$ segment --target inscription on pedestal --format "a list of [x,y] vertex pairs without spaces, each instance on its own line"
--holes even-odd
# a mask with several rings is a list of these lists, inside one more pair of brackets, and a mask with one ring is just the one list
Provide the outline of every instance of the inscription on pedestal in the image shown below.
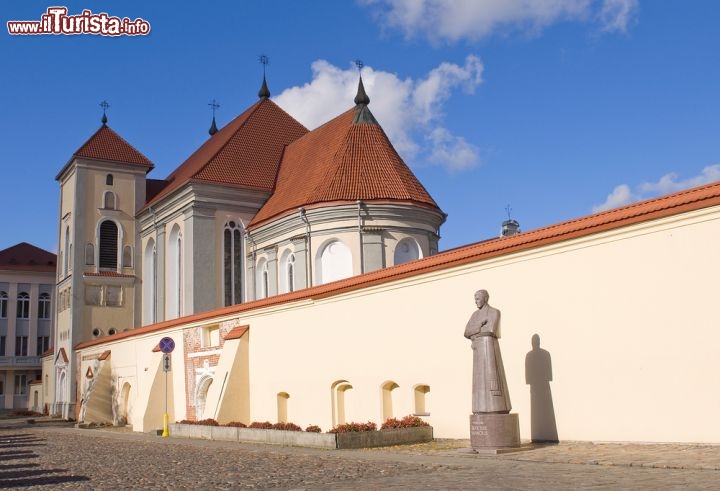
[[517,414],[472,414],[470,417],[470,432],[471,446],[475,449],[501,448],[512,447],[520,447],[519,419]]

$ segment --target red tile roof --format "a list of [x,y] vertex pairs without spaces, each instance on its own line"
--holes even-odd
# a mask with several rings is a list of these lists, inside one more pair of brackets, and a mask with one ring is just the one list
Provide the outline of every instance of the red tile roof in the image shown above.
[[57,180],[76,157],[99,160],[129,164],[145,168],[147,173],[154,167],[151,161],[131,145],[112,129],[105,125],[103,125],[73,154],[73,158],[66,164],[56,177]]
[[36,272],[55,272],[57,258],[55,254],[25,242],[23,242],[0,251],[0,270],[6,270]]
[[[114,336],[115,340],[154,332],[158,332],[192,322],[197,322],[302,300],[325,298],[340,294],[423,274],[544,246],[652,220],[673,216],[682,213],[720,205],[720,182],[718,182],[646,201],[510,236],[492,239],[447,251],[418,260],[326,284],[242,304],[217,309],[142,327]],[[75,350],[102,344],[102,339],[77,344]]]
[[241,326],[238,326],[230,330],[223,338],[225,340],[240,339],[249,329],[249,325],[245,325]]
[[[344,113],[289,145],[283,157],[275,190],[270,198],[251,221],[251,226],[256,226],[300,207],[321,203],[367,201],[396,201],[407,202],[439,210],[437,204],[399,156],[381,127],[375,122],[367,107],[360,105]],[[353,122],[359,109],[368,113],[358,122]]]
[[191,181],[207,182],[222,185],[263,190],[269,192],[273,189],[279,165],[285,146],[305,134],[309,131],[269,99],[262,98],[211,137],[182,164],[166,178],[168,185],[145,204],[149,206]]

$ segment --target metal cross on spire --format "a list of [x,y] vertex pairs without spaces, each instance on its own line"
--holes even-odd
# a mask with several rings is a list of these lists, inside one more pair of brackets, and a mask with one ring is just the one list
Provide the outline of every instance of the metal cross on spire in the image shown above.
[[269,59],[267,55],[263,54],[262,53],[259,57],[259,61],[263,66],[263,74],[265,77],[265,68],[269,63]]
[[214,98],[211,103],[208,103],[209,106],[211,106],[214,119],[216,111],[219,107],[220,109],[220,105]]
[[512,209],[509,204],[507,206],[506,204],[505,210],[508,216],[508,220],[510,220],[512,219],[511,216]]
[[99,105],[103,110],[103,115],[101,121],[104,127],[105,126],[106,126],[108,120],[106,114],[106,109],[110,107],[109,103],[105,100],[103,100]]
[[364,64],[362,60],[358,59],[357,58],[354,62],[357,68],[359,73],[361,74],[362,69],[364,66]]

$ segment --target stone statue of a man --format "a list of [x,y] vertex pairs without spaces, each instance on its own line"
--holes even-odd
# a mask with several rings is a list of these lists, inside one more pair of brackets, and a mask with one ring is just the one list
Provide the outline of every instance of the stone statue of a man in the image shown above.
[[506,414],[510,412],[511,406],[498,339],[500,335],[500,311],[488,305],[489,293],[485,290],[480,290],[475,293],[475,301],[478,309],[472,315],[465,329],[464,336],[472,341],[473,357],[473,371],[472,410],[473,414],[486,413],[497,413]]

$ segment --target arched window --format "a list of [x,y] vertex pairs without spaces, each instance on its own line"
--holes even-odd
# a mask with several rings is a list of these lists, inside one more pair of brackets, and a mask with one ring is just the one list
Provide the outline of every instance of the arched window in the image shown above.
[[[8,294],[4,291],[0,291],[0,318],[7,318],[8,302]],[[0,356],[3,356],[2,352],[1,354],[0,352]]]
[[107,174],[106,179],[106,185],[111,186],[113,185],[113,180],[114,182],[113,175],[111,174]]
[[286,250],[281,256],[280,265],[280,293],[286,293],[295,291],[295,255],[290,250]]
[[392,391],[399,387],[395,382],[391,381],[387,381],[381,386],[382,394],[383,421],[393,417],[393,410]]
[[168,264],[166,270],[167,282],[167,319],[180,317],[182,310],[182,289],[183,267],[182,236],[179,226],[175,225],[172,229],[169,237],[168,248]]
[[114,210],[116,207],[116,198],[114,192],[110,191],[105,191],[104,196],[103,202],[104,204],[104,208],[107,209]]
[[267,261],[263,258],[258,261],[257,265],[256,274],[256,299],[266,298],[268,296],[269,286],[269,274]]
[[288,404],[289,394],[285,392],[281,392],[277,394],[277,422],[284,423],[288,421],[288,413],[287,408]]
[[422,258],[422,254],[419,246],[413,238],[403,238],[396,246],[394,256],[394,265],[397,265]]
[[350,277],[353,273],[352,266],[352,255],[350,250],[345,244],[338,240],[334,240],[325,245],[320,254],[320,258],[318,272],[318,284],[323,284]]
[[230,221],[225,224],[223,235],[223,268],[224,306],[242,303],[242,274],[243,270],[242,235],[241,226],[238,222]]
[[17,299],[17,313],[16,317],[19,319],[29,319],[30,302],[30,298],[27,292],[19,292]]
[[94,246],[91,242],[86,245],[85,252],[85,264],[88,265],[94,265]]
[[430,391],[430,386],[423,384],[419,384],[414,387],[414,399],[415,405],[414,414],[420,416],[428,416],[430,413],[428,409],[427,399],[427,395]]
[[105,220],[100,224],[99,245],[99,267],[102,269],[106,269],[117,270],[118,250],[118,226],[111,220]]
[[144,324],[151,324],[155,322],[156,318],[156,277],[157,273],[156,264],[156,250],[154,240],[150,239],[147,244],[143,256],[143,318]]
[[50,295],[47,293],[43,293],[39,295],[38,302],[38,319],[50,319]]
[[124,268],[132,268],[133,264],[132,255],[132,247],[128,245],[126,245],[123,249],[122,263]]

